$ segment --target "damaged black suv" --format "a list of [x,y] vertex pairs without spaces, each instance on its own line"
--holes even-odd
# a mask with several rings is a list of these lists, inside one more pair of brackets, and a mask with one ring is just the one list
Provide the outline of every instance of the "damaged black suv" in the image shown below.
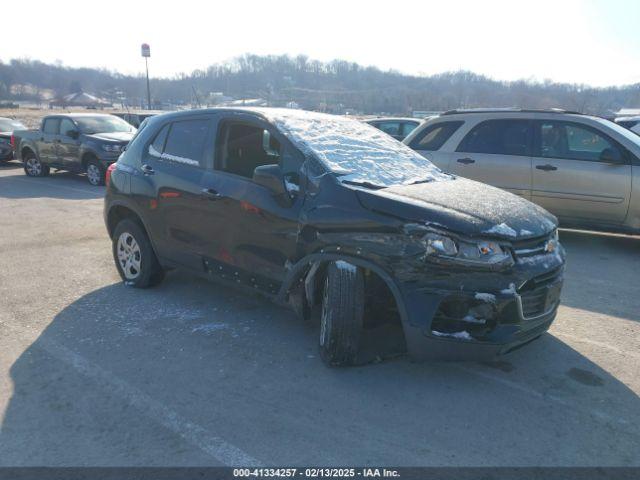
[[254,289],[290,306],[302,317],[320,319],[319,345],[322,358],[331,366],[359,363],[367,333],[395,322],[404,348],[413,359],[478,359],[507,352],[540,336],[551,325],[559,305],[564,266],[564,250],[558,241],[556,217],[526,200],[492,187],[444,173],[424,158],[374,127],[347,118],[295,110],[222,108],[165,114],[145,120],[127,149],[108,171],[104,214],[117,269],[126,284],[144,288],[161,282],[167,269],[179,267]]

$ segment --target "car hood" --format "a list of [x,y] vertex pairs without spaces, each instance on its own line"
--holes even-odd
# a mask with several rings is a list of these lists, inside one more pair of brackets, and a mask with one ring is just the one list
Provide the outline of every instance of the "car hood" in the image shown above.
[[360,201],[365,208],[412,222],[420,223],[442,228],[464,235],[490,237],[514,240],[538,237],[549,233],[557,227],[557,219],[544,209],[524,199],[500,189],[477,182],[461,178],[456,178],[446,181],[439,181],[403,186],[395,186],[373,191],[358,190],[357,194]]
[[134,134],[133,132],[104,132],[106,133],[101,133],[86,135],[86,137],[97,140],[108,141],[129,142],[133,138]]

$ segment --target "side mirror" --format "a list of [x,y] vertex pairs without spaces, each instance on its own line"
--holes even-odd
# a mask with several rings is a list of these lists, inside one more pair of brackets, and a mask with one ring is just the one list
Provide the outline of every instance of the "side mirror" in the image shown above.
[[625,162],[619,150],[611,148],[605,148],[601,153],[600,158],[599,156],[600,161],[606,162],[614,164],[621,164]]
[[77,130],[69,130],[64,134],[68,137],[69,137],[73,139],[77,139],[79,136],[79,131]]
[[256,167],[253,174],[253,181],[257,184],[261,185],[267,188],[275,194],[278,195],[286,193],[283,176],[279,165],[275,164],[273,165],[264,165]]

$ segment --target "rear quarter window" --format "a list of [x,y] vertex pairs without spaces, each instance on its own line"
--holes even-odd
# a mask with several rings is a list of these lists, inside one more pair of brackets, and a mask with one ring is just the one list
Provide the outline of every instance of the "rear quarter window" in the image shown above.
[[441,122],[427,126],[424,130],[418,133],[409,146],[415,150],[438,151],[446,142],[458,129],[464,122],[462,121],[450,121],[448,122]]
[[199,119],[197,120],[191,120],[177,121],[164,126],[156,136],[149,148],[150,155],[158,156],[165,160],[173,161],[189,165],[202,167],[204,163],[203,159],[205,146],[207,141],[209,129],[209,121],[205,119]]

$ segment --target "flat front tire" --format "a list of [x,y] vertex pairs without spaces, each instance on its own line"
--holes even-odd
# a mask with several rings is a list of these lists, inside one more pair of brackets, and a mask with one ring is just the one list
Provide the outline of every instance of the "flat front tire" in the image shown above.
[[328,366],[339,366],[354,365],[357,356],[363,324],[364,306],[364,279],[362,270],[356,266],[343,261],[337,261],[329,264],[327,268],[322,299],[320,333],[320,356]]
[[114,231],[112,241],[113,255],[117,270],[126,285],[138,288],[145,288],[159,284],[164,278],[164,271],[159,263],[146,232],[136,221],[125,219],[118,223]]

